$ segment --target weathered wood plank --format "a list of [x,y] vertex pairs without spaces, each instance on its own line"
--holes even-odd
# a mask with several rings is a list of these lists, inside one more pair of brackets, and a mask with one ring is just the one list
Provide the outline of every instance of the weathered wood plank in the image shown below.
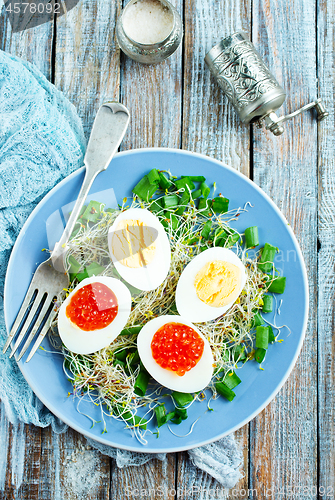
[[334,24],[335,8],[334,3],[323,0],[318,3],[317,17],[318,21],[318,68],[319,96],[323,99],[331,116],[319,125],[319,160],[318,164],[319,196],[318,236],[321,247],[318,256],[318,379],[319,454],[319,489],[331,498],[335,498],[335,413],[334,409],[335,393],[335,367],[334,363],[335,355],[335,311],[334,307],[335,281],[335,266],[334,262],[335,246],[335,223],[334,210],[335,202],[334,153],[335,149],[334,132],[334,95],[335,91],[334,70],[334,49],[335,31]]
[[[121,54],[121,82],[120,101],[129,109],[131,118],[129,126],[129,131],[121,145],[122,150],[147,147],[167,147],[176,148],[180,147],[182,90],[182,67],[181,47],[167,60],[156,65],[142,65]],[[161,497],[168,500],[174,498],[173,492],[175,477],[175,454],[170,454],[166,464],[162,464],[159,460],[155,459],[140,467],[129,467],[122,470],[113,466],[111,481],[111,498],[116,500],[120,498],[130,499],[135,498],[138,493],[140,498],[148,498],[153,499]],[[173,4],[182,15],[182,2],[178,0],[172,0]]]
[[18,33],[12,33],[10,23],[7,16],[3,15],[0,18],[0,49],[27,60],[37,66],[37,67],[50,81],[51,77],[51,68],[52,44],[54,27],[52,22]]
[[178,460],[177,483],[177,500],[189,500],[226,499],[228,500],[237,498],[241,500],[248,497],[248,466],[248,425],[235,432],[235,437],[239,446],[243,449],[245,471],[241,470],[243,476],[233,489],[229,490],[225,489],[222,485],[211,476],[195,467],[189,460],[187,453],[179,454]]
[[219,2],[203,2],[199,0],[185,0],[185,17],[186,21],[185,34],[183,114],[182,148],[212,156],[249,176],[249,150],[250,144],[249,129],[241,124],[234,110],[211,75],[205,63],[204,58],[207,52],[223,38],[238,30],[250,31],[250,17],[251,9],[249,0],[241,0],[233,4],[227,0]]
[[[309,275],[310,293],[310,321],[303,348],[295,368],[285,385],[273,402],[256,418],[251,422],[250,487],[256,489],[259,499],[272,492],[272,498],[286,498],[292,490],[294,498],[317,498],[314,488],[317,484],[317,414],[316,410],[317,386],[316,291],[316,240],[317,178],[316,174],[317,156],[317,126],[311,115],[305,113],[293,121],[285,123],[285,134],[278,138],[267,132],[255,130],[254,155],[254,179],[271,197],[283,212],[292,226],[302,248]],[[284,111],[290,111],[310,101],[316,94],[315,27],[315,0],[293,0],[289,5],[286,1],[259,0],[253,3],[253,25],[254,43],[264,59],[288,94]]]
[[83,498],[91,500],[109,500],[110,462],[109,457],[101,455],[99,451],[88,446],[85,437],[70,429],[64,434],[58,435],[49,428],[44,431],[42,438],[41,474],[38,500],[82,500]]
[[41,440],[41,429],[33,426],[30,426],[19,423],[14,426],[9,423],[6,417],[3,405],[1,405],[0,428],[0,434],[2,459],[0,462],[0,500],[38,498],[40,468]]
[[102,0],[83,0],[66,15],[57,20],[55,74],[55,84],[76,107],[79,115],[82,119],[87,137],[89,137],[91,127],[97,111],[101,103],[107,100],[119,100],[119,51],[115,39],[115,24],[119,9],[119,3]]
[[[121,146],[122,150],[147,147],[163,147],[180,148],[182,92],[182,62],[181,51],[181,45],[170,58],[156,65],[144,65],[136,62],[122,54],[121,79],[121,102],[128,107],[131,117],[128,133]],[[175,0],[171,2],[177,9],[182,16],[182,0]]]
[[[224,37],[240,29],[248,32],[250,28],[250,21],[251,9],[249,0],[232,3],[227,1],[217,2],[206,2],[185,0],[185,42],[183,96],[183,117],[182,148],[211,156],[248,175],[250,170],[249,146],[250,148],[249,128],[241,124],[235,112],[212,77],[205,63],[204,58],[207,52]],[[194,492],[192,498],[201,498],[201,491],[212,490],[220,495],[225,495],[224,490],[220,484],[209,476],[197,470],[189,461],[186,454],[181,454],[178,463],[178,486],[182,487],[184,481],[189,476],[189,489]],[[248,487],[248,426],[244,426],[236,435],[239,441],[243,444],[244,452],[244,477],[236,486],[238,492]],[[180,498],[189,498],[185,495]]]
[[[57,20],[55,70],[55,84],[76,107],[83,122],[85,131],[88,139],[95,115],[101,103],[107,100],[119,100],[119,51],[115,42],[115,24],[119,8],[118,4],[97,0],[93,1],[83,0],[71,12]],[[110,459],[96,450],[86,449],[85,439],[70,428],[65,435],[56,436],[51,433],[43,435],[47,447],[43,446],[44,453],[45,469],[57,471],[54,480],[48,490],[48,481],[44,482],[44,490],[41,500],[51,498],[69,500],[85,498],[96,499],[109,499]]]
[[130,466],[120,470],[113,462],[111,481],[111,500],[132,500],[136,498],[151,500],[155,500],[159,498],[166,500],[175,500],[175,454],[168,454],[166,463],[155,458],[146,464],[139,466]]
[[[20,424],[14,427],[8,423],[2,407],[1,416],[1,427],[0,434],[2,442],[1,452],[6,459],[2,462],[0,474],[0,498],[8,500],[12,498],[17,499],[37,498],[39,487],[39,479],[40,473],[39,460],[41,452],[41,435],[43,431],[37,427]],[[0,16],[0,48],[8,52],[32,63],[49,79],[52,73],[51,62],[51,53],[53,33],[53,23],[49,23],[33,28],[21,33],[13,34],[7,17]]]

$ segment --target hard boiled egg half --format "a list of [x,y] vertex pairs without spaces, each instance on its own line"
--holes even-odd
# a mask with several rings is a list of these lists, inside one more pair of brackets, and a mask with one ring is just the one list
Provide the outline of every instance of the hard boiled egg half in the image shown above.
[[213,372],[213,358],[211,349],[207,340],[191,322],[181,316],[173,315],[166,315],[155,318],[144,325],[139,334],[137,340],[138,352],[144,367],[157,382],[169,389],[181,392],[195,392],[203,390],[210,382]]
[[123,279],[136,288],[145,291],[149,291],[159,287],[166,277],[169,271],[171,260],[171,252],[169,240],[163,226],[155,215],[145,209],[136,208],[124,211],[118,216],[109,231],[108,238],[108,242],[110,255],[116,269]]
[[60,336],[67,349],[79,354],[90,354],[108,346],[119,334],[127,322],[131,308],[131,296],[127,287],[119,280],[108,277],[93,277],[85,279],[72,291],[60,307],[58,318],[58,328]]
[[213,247],[196,256],[185,268],[182,273],[178,282],[176,292],[176,306],[179,313],[190,321],[197,322],[203,322],[212,320],[224,314],[234,303],[240,294],[246,282],[246,273],[244,265],[238,256],[231,250],[220,247]]

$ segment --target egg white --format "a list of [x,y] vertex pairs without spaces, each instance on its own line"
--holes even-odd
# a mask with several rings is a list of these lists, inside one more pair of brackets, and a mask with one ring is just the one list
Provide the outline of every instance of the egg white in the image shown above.
[[[176,306],[179,313],[190,321],[197,322],[203,322],[212,320],[217,318],[226,312],[234,303],[240,294],[246,282],[247,277],[245,267],[239,257],[232,251],[228,249],[220,247],[214,247],[204,251],[198,255],[186,266],[181,275],[178,282],[176,292]],[[241,283],[232,301],[227,305],[220,307],[214,307],[207,304],[198,298],[194,284],[196,275],[207,263],[216,260],[220,260],[234,264],[241,270]]]
[[[144,291],[148,291],[153,290],[159,287],[166,277],[169,271],[171,260],[171,250],[168,238],[164,228],[156,216],[146,209],[134,208],[122,212],[117,218],[109,230],[108,239],[108,244],[110,255],[116,269],[122,278],[135,288]],[[134,220],[140,220],[149,227],[156,229],[158,233],[155,243],[156,247],[155,255],[152,261],[146,266],[135,268],[128,268],[118,261],[113,252],[112,243],[113,234],[117,229],[120,222],[125,219]]]
[[[131,296],[129,291],[125,285],[120,281],[110,277],[92,277],[84,279],[69,295],[60,307],[58,318],[58,331],[63,343],[70,351],[80,354],[90,354],[108,346],[118,335],[124,327],[128,320],[131,309]],[[66,315],[66,308],[74,294],[80,289],[85,286],[96,282],[104,284],[112,290],[117,298],[118,308],[118,313],[114,320],[104,328],[91,331],[85,331],[74,325]]]
[[[175,315],[166,315],[155,318],[144,325],[139,334],[137,340],[137,345],[140,358],[147,371],[160,384],[169,389],[181,392],[191,393],[203,390],[209,383],[212,377],[213,371],[213,357],[211,349],[207,339],[201,334],[193,324],[183,317]],[[157,330],[167,323],[171,322],[184,324],[195,330],[204,341],[204,350],[202,356],[196,365],[182,376],[178,375],[171,370],[162,368],[154,359],[152,356],[151,344],[153,337]]]

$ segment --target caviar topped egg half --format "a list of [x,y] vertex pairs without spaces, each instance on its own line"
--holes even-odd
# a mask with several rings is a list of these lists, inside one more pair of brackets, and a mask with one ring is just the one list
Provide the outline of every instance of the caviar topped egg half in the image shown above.
[[156,318],[145,324],[138,335],[137,344],[140,358],[144,366],[151,376],[159,383],[169,389],[184,392],[196,392],[204,389],[210,382],[213,372],[213,355],[208,341],[191,322],[181,316],[173,315],[165,315]]
[[131,309],[131,296],[129,290],[121,281],[110,277],[94,276],[82,281],[69,295],[60,307],[58,318],[58,330],[62,341],[68,350],[80,354],[90,354],[108,346],[119,334],[127,322]]

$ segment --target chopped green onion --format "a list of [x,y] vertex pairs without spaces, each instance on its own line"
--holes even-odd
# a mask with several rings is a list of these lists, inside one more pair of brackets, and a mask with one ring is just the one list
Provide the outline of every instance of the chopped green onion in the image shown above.
[[126,328],[121,331],[119,335],[131,335],[138,334],[141,330],[143,326],[142,325],[140,326],[134,326]]
[[192,192],[192,199],[194,200],[201,197],[202,194],[201,189],[198,189]]
[[76,279],[80,282],[89,277],[100,275],[105,269],[104,267],[93,261],[90,265],[85,268],[83,272],[76,275]]
[[202,194],[205,199],[208,198],[210,191],[210,189],[208,185],[204,182],[203,181],[200,185],[200,189]]
[[148,372],[144,369],[141,369],[136,379],[134,386],[134,391],[138,396],[143,397],[145,394],[149,382],[150,376]]
[[147,175],[143,177],[133,189],[133,193],[143,200],[148,202],[150,198],[154,195],[158,188],[158,186],[156,182],[152,184],[151,184]]
[[276,293],[280,294],[284,293],[284,292],[286,285],[286,277],[276,277],[272,282],[269,288],[268,287],[268,291],[272,293]]
[[159,172],[159,185],[161,189],[165,191],[169,189],[172,186],[172,182],[161,172]]
[[215,385],[217,392],[223,396],[229,401],[232,401],[236,395],[227,385],[221,382],[217,382]]
[[230,233],[226,241],[225,246],[228,248],[232,247],[235,243],[237,243],[240,238],[240,234],[234,231],[231,235]]
[[[172,420],[173,423],[178,423],[178,425],[181,421],[182,420],[186,420],[188,416],[187,414],[187,410],[185,408],[181,409],[179,408],[175,408],[174,412],[175,414],[175,418],[173,419]],[[178,420],[178,422],[174,421],[177,420]]]
[[268,349],[269,335],[269,331],[267,326],[257,326],[256,329],[256,348]]
[[169,195],[165,195],[163,198],[163,204],[164,208],[168,209],[169,208],[174,208],[178,206],[179,199],[177,195],[173,194]]
[[222,227],[218,227],[215,231],[214,236],[214,246],[224,246],[228,236],[227,232]]
[[248,228],[245,230],[245,240],[246,248],[253,248],[259,245],[258,227],[257,226],[253,226]]
[[271,245],[272,244],[265,243],[263,250],[262,248],[262,253],[258,264],[258,268],[265,273],[272,271],[273,267],[273,263],[277,248]]
[[166,216],[169,220],[170,219],[172,230],[177,230],[179,224],[179,220],[177,216],[173,213],[166,212]]
[[183,407],[187,405],[192,402],[194,398],[193,397],[191,394],[187,393],[183,393],[175,391],[171,394],[178,407]]
[[127,356],[127,351],[126,349],[122,349],[122,350],[115,353],[114,352],[114,357],[118,360],[125,361]]
[[131,412],[124,412],[123,415],[121,410],[119,416],[120,416],[132,426],[141,427],[139,428],[146,429],[147,427],[146,425],[147,421],[145,418],[137,416],[138,415],[132,415]]
[[137,365],[140,361],[140,359],[138,351],[137,350],[134,352],[130,353],[128,363],[129,361],[129,365],[134,366],[132,365]]
[[259,363],[260,363],[264,360],[266,353],[266,349],[262,348],[257,348],[257,349],[255,353],[255,360]]
[[262,309],[263,313],[268,313],[272,312],[273,308],[273,297],[270,295],[264,295],[263,298],[263,305]]
[[236,375],[235,371],[229,371],[225,376],[222,382],[228,387],[228,388],[233,389],[238,385],[242,382],[241,381],[237,374]]
[[210,199],[201,198],[199,199],[198,210],[202,212],[200,213],[205,216],[209,216],[211,212],[212,202],[212,200]]
[[[203,176],[188,176],[189,179],[194,182],[203,182],[207,179]],[[183,178],[185,178],[185,176],[180,177]]]
[[180,179],[175,181],[175,186],[177,190],[183,189],[187,190],[187,185],[189,189],[192,190],[196,187],[190,177],[186,176]]
[[163,211],[162,202],[162,200],[160,199],[155,199],[150,205],[149,210],[154,213],[159,213]]
[[70,265],[69,272],[70,274],[74,274],[75,275],[78,273],[81,266],[81,265],[71,254],[68,259],[68,264]]
[[182,215],[184,212],[190,199],[190,195],[188,191],[184,191],[179,201],[179,207],[177,211],[176,212],[177,215]]
[[242,362],[246,360],[247,358],[246,354],[245,353],[245,346],[241,345],[242,344],[237,344],[233,349],[234,360],[235,362],[242,361]]
[[213,199],[213,202],[212,207],[214,212],[219,213],[224,213],[228,212],[229,202],[230,201],[226,198],[222,197],[217,197]]
[[212,223],[210,220],[205,223],[203,228],[201,234],[202,237],[207,240],[209,237],[211,231]]
[[81,217],[84,220],[86,220],[93,223],[96,223],[99,218],[101,214],[101,209],[102,211],[105,206],[105,204],[91,200],[89,203]]
[[159,173],[157,169],[153,169],[146,175],[148,175],[148,179],[150,183],[151,184],[158,183],[160,181],[160,177]]
[[156,417],[157,423],[158,428],[165,424],[167,421],[166,414],[166,410],[164,404],[163,404],[156,406],[154,409]]
[[275,335],[274,335],[272,327],[269,325],[268,324],[269,336],[269,343],[271,343],[275,342],[276,338],[275,340]]
[[252,327],[255,327],[260,326],[264,324],[264,321],[260,313],[257,311],[254,316],[252,320]]
[[126,368],[126,363],[123,361],[118,359],[114,359],[113,362],[113,366],[118,366],[118,365],[122,367],[122,368]]

